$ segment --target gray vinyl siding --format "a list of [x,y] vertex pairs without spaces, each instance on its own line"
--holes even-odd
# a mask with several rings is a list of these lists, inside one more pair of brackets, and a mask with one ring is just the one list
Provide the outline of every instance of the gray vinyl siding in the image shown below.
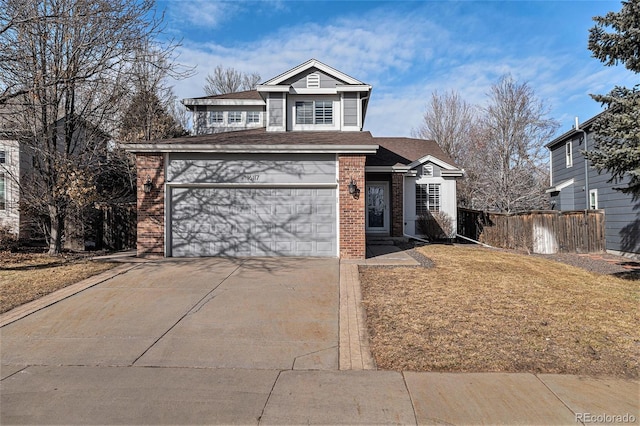
[[[613,189],[617,187],[624,187],[628,181],[617,183],[608,182],[611,175],[604,170],[601,175],[594,167],[588,167],[588,190],[598,189],[598,208],[605,211],[605,234],[607,250],[612,250],[631,253],[640,253],[640,200],[634,201],[632,196]],[[585,187],[585,171],[583,149],[582,134],[569,139],[573,141],[573,166],[567,169],[565,158],[565,142],[559,143],[552,147],[552,185],[555,186],[573,178],[575,183],[564,188],[558,193],[553,193],[550,200],[555,203],[554,209],[563,211],[570,210],[582,210],[588,208]],[[588,134],[588,148],[593,150],[593,136]]]
[[270,126],[284,126],[283,107],[283,103],[284,101],[281,94],[277,94],[270,94],[270,98],[268,104],[270,109],[268,113]]
[[308,183],[330,184],[336,182],[336,175],[335,154],[304,155],[268,154],[258,156],[251,154],[209,154],[173,153],[170,157],[167,169],[167,181],[173,183],[240,183],[244,184],[253,183],[257,184],[274,183],[280,184],[287,183],[293,184]]
[[[194,123],[193,134],[198,135],[208,134],[259,127],[264,127],[264,122],[265,118],[264,107],[256,106],[228,105],[230,106],[196,106],[194,110]],[[227,112],[238,111],[243,113],[243,123],[238,123],[230,124],[226,121],[220,124],[212,125],[208,125],[208,113],[211,111],[222,111],[225,115],[225,120],[228,120]],[[251,112],[262,112],[261,123],[248,123],[246,113]]]
[[306,79],[309,74],[317,73],[320,77],[320,88],[335,88],[337,84],[342,84],[343,82],[328,75],[320,71],[315,68],[311,68],[305,72],[297,75],[292,79],[282,83],[285,84],[290,85],[295,88],[307,88],[307,81]]
[[358,105],[357,94],[355,93],[346,92],[343,96],[344,96],[344,119],[343,124],[346,126],[358,126]]

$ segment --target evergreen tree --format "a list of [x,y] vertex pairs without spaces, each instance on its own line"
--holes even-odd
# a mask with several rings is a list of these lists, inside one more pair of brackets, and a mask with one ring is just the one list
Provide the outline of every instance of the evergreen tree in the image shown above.
[[[594,124],[593,129],[595,133],[595,149],[586,154],[598,171],[606,170],[612,174],[611,182],[618,183],[628,178],[628,185],[617,189],[640,197],[640,84],[632,88],[616,87],[607,95],[592,95],[593,99],[607,106],[605,111]],[[640,73],[640,4],[640,0],[623,1],[620,12],[609,12],[605,17],[593,17],[596,24],[590,31],[588,46],[594,56],[607,66],[612,66],[621,63],[628,69],[636,74]]]

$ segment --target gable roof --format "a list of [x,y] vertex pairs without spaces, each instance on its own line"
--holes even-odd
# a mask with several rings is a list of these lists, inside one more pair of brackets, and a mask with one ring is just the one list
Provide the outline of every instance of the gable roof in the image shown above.
[[374,140],[381,148],[376,156],[367,159],[367,166],[393,166],[399,164],[406,165],[410,165],[415,162],[426,161],[429,157],[437,159],[453,168],[458,168],[453,161],[440,147],[435,141],[421,139],[401,137],[375,137]]
[[249,105],[257,105],[261,106],[266,105],[265,101],[257,90],[248,90],[239,92],[215,95],[192,98],[188,98],[181,100],[182,104],[189,109],[195,106],[202,105],[215,105],[219,106],[234,105],[240,105],[244,106]]
[[262,100],[261,96],[256,89],[231,93],[212,95],[200,97],[192,98],[190,99],[247,99]]
[[277,85],[311,68],[316,68],[348,84],[357,85],[364,85],[364,83],[315,59],[311,59],[265,82],[261,86],[270,86]]
[[[553,140],[544,146],[549,149],[574,137],[574,136],[582,131],[578,131],[573,127],[572,129]],[[607,111],[604,111],[587,120],[580,124],[580,130],[588,131],[595,121],[603,115]]]

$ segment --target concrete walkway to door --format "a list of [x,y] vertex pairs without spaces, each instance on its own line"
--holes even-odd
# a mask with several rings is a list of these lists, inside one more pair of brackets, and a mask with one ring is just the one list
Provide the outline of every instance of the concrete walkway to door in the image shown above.
[[[417,373],[352,369],[372,367],[363,361],[362,318],[357,319],[359,284],[356,264],[330,259],[201,259],[165,260],[142,263],[0,328],[0,424],[461,424],[580,424],[599,419],[638,423],[638,381],[551,375],[487,373],[475,374]],[[351,371],[343,371],[343,331],[351,332],[353,353],[360,351],[361,359],[350,355]],[[349,328],[354,322],[339,313],[339,304],[350,304],[359,329]],[[339,284],[354,297],[339,301]],[[349,269],[347,282],[338,278]]]

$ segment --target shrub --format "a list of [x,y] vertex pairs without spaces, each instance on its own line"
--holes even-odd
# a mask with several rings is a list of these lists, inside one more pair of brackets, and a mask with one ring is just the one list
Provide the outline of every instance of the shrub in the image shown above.
[[424,215],[419,216],[416,223],[418,232],[425,236],[431,240],[451,239],[455,237],[455,230],[452,218],[447,213],[440,211],[435,212],[429,212]]

